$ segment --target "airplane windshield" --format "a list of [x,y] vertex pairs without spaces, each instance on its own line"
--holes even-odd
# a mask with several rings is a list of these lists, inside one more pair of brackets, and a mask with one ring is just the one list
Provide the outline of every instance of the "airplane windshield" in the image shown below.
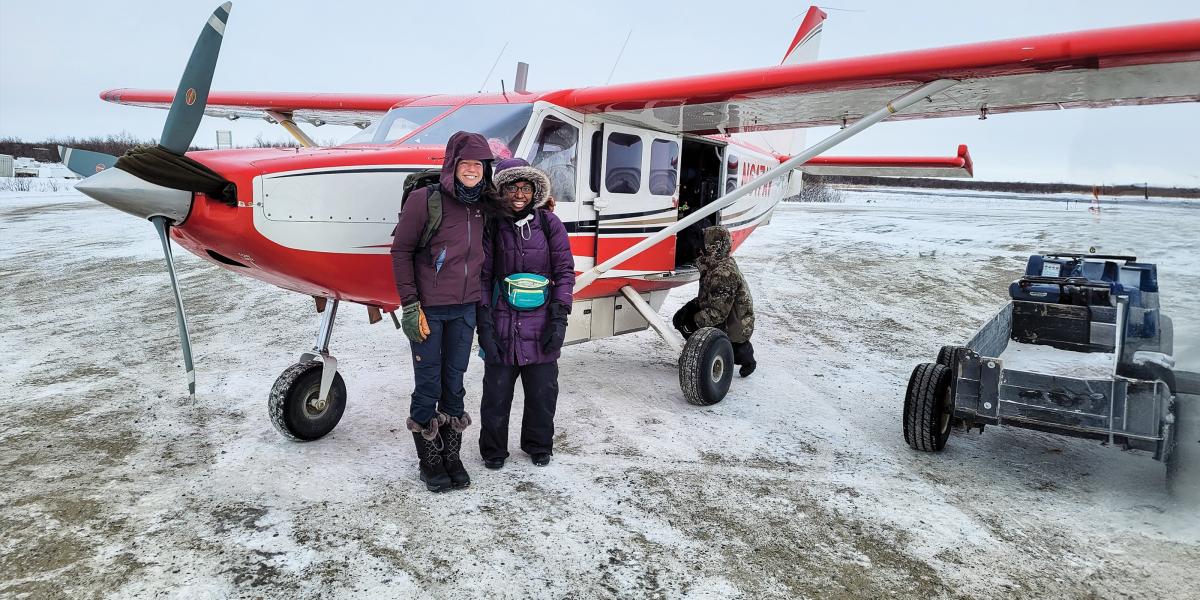
[[405,145],[420,144],[441,145],[446,143],[451,135],[459,131],[470,131],[482,134],[493,147],[493,151],[498,157],[511,156],[521,139],[532,113],[532,104],[494,104],[490,105],[465,105],[401,143]]
[[439,106],[423,106],[392,108],[380,119],[347,140],[344,144],[386,144],[402,138],[434,118],[444,113],[453,107],[446,105]]

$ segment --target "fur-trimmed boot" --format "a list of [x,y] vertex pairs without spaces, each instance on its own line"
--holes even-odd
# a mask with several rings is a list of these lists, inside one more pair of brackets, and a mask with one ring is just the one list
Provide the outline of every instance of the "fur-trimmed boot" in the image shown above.
[[460,454],[463,432],[471,423],[469,415],[465,413],[460,417],[453,417],[443,414],[439,414],[439,418],[443,419],[444,423],[440,428],[440,436],[444,441],[442,455],[444,466],[454,488],[464,488],[470,486],[470,478],[460,458]]
[[446,470],[442,455],[444,448],[444,441],[439,434],[440,428],[445,424],[441,419],[442,415],[436,415],[428,424],[422,425],[409,418],[407,422],[407,428],[412,432],[419,462],[420,479],[425,483],[428,490],[432,492],[441,492],[451,489],[452,481]]

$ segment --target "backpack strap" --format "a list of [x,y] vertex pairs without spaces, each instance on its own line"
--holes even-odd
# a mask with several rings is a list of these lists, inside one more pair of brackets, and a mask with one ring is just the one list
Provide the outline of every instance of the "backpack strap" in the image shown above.
[[544,209],[539,208],[537,209],[541,228],[546,239],[548,252],[550,248],[550,236],[547,218],[546,218]]
[[430,241],[441,225],[443,214],[442,198],[437,185],[429,185],[427,197],[428,204],[427,215],[427,219],[418,242],[417,248],[424,248],[428,247]]

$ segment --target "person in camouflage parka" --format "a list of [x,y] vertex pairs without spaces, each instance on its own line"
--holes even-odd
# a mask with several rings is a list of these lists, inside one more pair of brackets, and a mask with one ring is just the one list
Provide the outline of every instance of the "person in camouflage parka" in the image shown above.
[[746,377],[757,368],[750,339],[754,330],[755,322],[752,298],[746,283],[734,259],[730,255],[732,243],[728,230],[720,225],[705,228],[703,254],[696,261],[700,274],[699,295],[674,315],[673,322],[686,339],[700,327],[716,327],[723,330],[729,338],[734,350],[735,364],[741,365],[740,375]]

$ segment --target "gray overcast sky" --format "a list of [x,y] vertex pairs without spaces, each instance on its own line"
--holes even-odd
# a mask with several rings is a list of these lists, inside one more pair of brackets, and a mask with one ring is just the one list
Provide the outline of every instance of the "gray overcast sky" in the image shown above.
[[[633,34],[612,79],[614,84],[778,64],[808,4],[752,0],[678,3],[614,0],[596,3],[435,1],[431,2],[235,0],[213,84],[214,90],[471,93],[477,91],[505,41],[509,45],[486,88],[498,92],[501,77],[511,84],[516,60],[531,62],[530,88],[539,90],[604,84],[629,29]],[[92,136],[126,131],[143,138],[158,137],[166,112],[103,103],[96,94],[112,87],[174,88],[198,33],[218,0],[84,2],[0,0],[0,137]],[[951,155],[958,143],[967,143],[977,161],[977,179],[1120,183],[1133,182],[1200,187],[1200,163],[1193,148],[1200,137],[1200,103],[1165,106],[1065,111],[882,124],[835,149],[830,154]],[[989,2],[839,0],[836,6],[857,12],[830,10],[822,37],[821,58],[837,58],[1092,28],[1196,18],[1200,9],[1189,1]],[[216,129],[232,129],[236,142],[247,143],[260,133],[271,139],[285,139],[285,132],[268,124],[205,118],[196,142],[212,146]],[[353,131],[342,128],[304,126],[319,141],[344,139]],[[809,144],[832,132],[819,128],[808,133]]]

